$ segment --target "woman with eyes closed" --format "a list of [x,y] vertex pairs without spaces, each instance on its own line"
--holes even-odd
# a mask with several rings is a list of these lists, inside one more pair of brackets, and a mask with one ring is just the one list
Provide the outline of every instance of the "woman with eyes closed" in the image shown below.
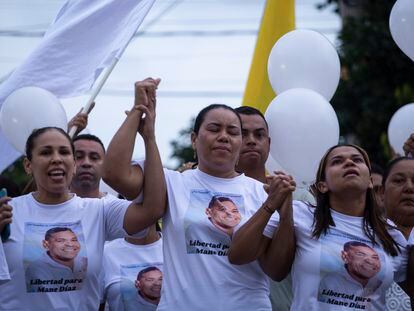
[[[370,163],[366,152],[358,146],[344,145],[330,148],[320,162],[315,184],[316,206],[297,201],[293,202],[292,224],[296,239],[296,254],[292,264],[292,275],[294,296],[291,310],[348,310],[353,309],[384,310],[385,294],[393,281],[402,282],[406,279],[408,254],[407,242],[401,232],[383,218],[374,198],[370,173]],[[264,214],[256,214],[234,236],[229,257],[234,264],[245,264],[261,255],[260,250],[267,249],[264,262],[268,270],[275,268],[274,261],[281,255],[271,251],[274,239],[267,245],[254,248],[250,245],[264,244],[261,238],[263,233],[273,233],[279,224]]]
[[[281,201],[275,191],[282,187],[271,186],[272,201],[267,200],[267,195],[263,188],[263,184],[236,172],[235,168],[242,142],[240,117],[232,108],[219,104],[213,104],[201,110],[195,120],[191,141],[198,160],[197,169],[187,170],[182,173],[164,169],[167,192],[157,191],[158,195],[163,197],[166,202],[165,208],[160,215],[163,219],[164,259],[163,282],[161,299],[157,310],[209,310],[231,310],[258,311],[271,310],[267,278],[257,261],[241,266],[235,266],[228,263],[227,253],[231,243],[231,234],[226,234],[212,223],[206,210],[213,197],[224,197],[234,203],[240,214],[242,224],[266,201],[271,208],[278,208]],[[104,172],[105,181],[111,185],[111,182],[127,175],[132,181],[130,162],[135,141],[135,137],[142,110],[146,115],[145,119],[155,114],[155,91],[159,81],[150,78],[136,84],[136,103],[139,108],[129,112],[124,123],[114,137],[108,149]],[[134,187],[133,183],[127,182],[125,177],[123,185],[125,190]],[[132,197],[137,196],[139,191],[129,192]],[[285,187],[293,187],[288,180]]]
[[[68,189],[75,171],[74,148],[70,138],[61,128],[45,127],[34,131],[27,140],[24,167],[27,173],[33,176],[37,187],[37,191],[20,197],[0,199],[0,232],[4,227],[4,220],[11,221],[10,227],[11,235],[3,244],[6,259],[9,267],[11,280],[0,284],[0,310],[96,310],[99,304],[99,281],[98,276],[101,269],[104,241],[122,237],[128,234],[139,238],[148,226],[148,213],[143,214],[139,205],[149,204],[153,206],[159,203],[158,196],[147,194],[144,204],[133,204],[127,201],[113,198],[85,199],[70,193]],[[154,181],[150,176],[146,187],[149,192]],[[35,269],[38,263],[36,275],[29,273],[28,267]],[[149,150],[149,158],[156,159],[157,155]]]

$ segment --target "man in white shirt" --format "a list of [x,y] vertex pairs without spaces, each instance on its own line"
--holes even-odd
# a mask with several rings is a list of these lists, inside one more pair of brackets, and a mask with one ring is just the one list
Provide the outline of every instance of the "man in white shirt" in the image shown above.
[[106,195],[102,192],[99,189],[102,173],[102,169],[105,153],[105,149],[103,143],[97,136],[88,134],[77,135],[73,140],[75,149],[76,173],[71,184],[71,191],[75,193],[80,197],[87,198],[100,198]]

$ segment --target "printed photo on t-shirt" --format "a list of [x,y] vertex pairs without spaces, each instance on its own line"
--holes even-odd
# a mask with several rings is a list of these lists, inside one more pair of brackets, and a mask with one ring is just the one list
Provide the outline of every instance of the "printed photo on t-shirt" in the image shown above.
[[341,232],[334,228],[330,228],[328,234],[320,238],[321,248],[320,276],[321,278],[318,291],[318,299],[320,302],[345,308],[354,309],[369,310],[373,299],[375,298],[384,279],[385,272],[383,266],[385,262],[385,258],[381,249],[374,247],[370,241]]
[[121,265],[120,269],[121,279],[120,291],[125,311],[135,310],[146,311],[155,311],[159,302],[161,296],[162,280],[163,275],[162,272],[162,263],[157,262],[155,263],[150,263],[135,265]]
[[27,292],[36,293],[66,292],[70,291],[81,290],[87,271],[87,258],[86,247],[82,227],[80,222],[70,223],[53,223],[53,224],[25,222],[24,237],[23,262],[25,271],[26,285]]
[[189,254],[227,256],[232,236],[236,228],[240,225],[244,211],[243,197],[239,195],[220,193],[215,193],[205,190],[192,190],[190,194],[189,206],[186,213],[184,221],[187,252]]

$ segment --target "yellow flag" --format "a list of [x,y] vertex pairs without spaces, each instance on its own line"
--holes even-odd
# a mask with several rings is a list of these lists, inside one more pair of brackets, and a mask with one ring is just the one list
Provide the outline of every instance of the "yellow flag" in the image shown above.
[[267,0],[259,31],[255,49],[243,100],[243,105],[254,107],[264,113],[270,103],[274,99],[275,95],[268,79],[267,66],[268,58],[272,48],[276,41],[282,36],[295,28],[295,19],[294,0]]

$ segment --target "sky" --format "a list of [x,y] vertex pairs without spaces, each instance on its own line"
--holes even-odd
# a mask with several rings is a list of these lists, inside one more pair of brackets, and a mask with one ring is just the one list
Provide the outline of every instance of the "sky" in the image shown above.
[[[234,107],[240,107],[247,78],[265,2],[264,0],[157,0],[155,4],[96,99],[97,103],[89,118],[88,132],[101,138],[106,147],[125,118],[124,111],[130,109],[133,103],[134,83],[147,77],[158,77],[162,79],[158,90],[157,107],[156,135],[162,159],[165,166],[173,168],[179,163],[170,158],[172,151],[170,142],[178,137],[179,130],[190,127],[190,120],[204,107],[212,103],[222,103]],[[0,0],[0,83],[18,65],[38,43],[64,1],[60,0]],[[336,34],[341,25],[339,17],[329,8],[322,11],[316,9],[316,5],[324,0],[296,0],[296,27],[317,30],[326,36],[336,46]],[[79,97],[63,99],[62,103],[69,119],[83,107],[89,98],[88,94]],[[133,158],[143,157],[143,143],[138,137]]]

